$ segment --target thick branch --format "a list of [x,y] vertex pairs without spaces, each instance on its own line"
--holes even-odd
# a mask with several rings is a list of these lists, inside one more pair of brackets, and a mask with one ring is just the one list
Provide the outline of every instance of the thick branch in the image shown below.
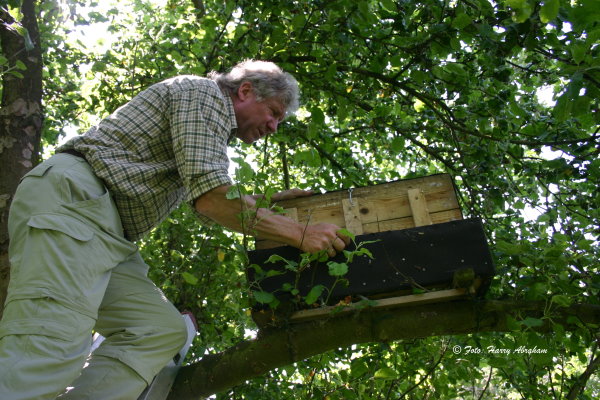
[[[509,301],[458,301],[379,311],[364,310],[352,315],[339,316],[313,322],[299,323],[283,328],[262,331],[257,339],[243,342],[221,353],[207,356],[197,363],[185,367],[180,371],[169,398],[182,400],[202,398],[227,389],[263,374],[274,368],[284,366],[333,349],[359,343],[380,342],[444,335],[455,335],[493,331],[504,332],[509,331],[507,320],[509,316],[520,320],[529,316],[539,318],[543,315],[545,303],[528,303]],[[600,305],[576,305],[568,308],[557,309],[552,316],[552,322],[562,324],[568,329],[575,326],[567,322],[568,317],[575,316],[583,323],[600,324]],[[535,330],[541,331],[552,331],[552,324],[549,319],[544,319],[544,324]]]

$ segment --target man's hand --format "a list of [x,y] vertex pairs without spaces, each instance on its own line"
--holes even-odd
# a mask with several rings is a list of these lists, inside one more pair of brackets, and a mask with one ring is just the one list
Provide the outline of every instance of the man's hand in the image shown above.
[[319,223],[312,225],[308,225],[304,231],[304,233],[299,249],[305,252],[314,253],[325,250],[330,257],[334,256],[339,252],[343,250],[350,241],[351,239],[339,233],[340,228],[336,225],[327,223]]
[[310,190],[303,190],[294,188],[296,189],[290,189],[276,193],[271,196],[271,201],[275,202],[278,201],[286,200],[300,197],[304,197],[309,196],[314,194],[314,192]]

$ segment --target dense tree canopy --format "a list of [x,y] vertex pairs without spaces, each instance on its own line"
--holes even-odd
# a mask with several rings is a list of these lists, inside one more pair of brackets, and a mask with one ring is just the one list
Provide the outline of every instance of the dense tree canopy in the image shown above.
[[[517,303],[503,327],[435,330],[423,336],[371,337],[373,342],[354,345],[343,339],[339,347],[281,367],[220,393],[216,398],[299,398],[358,399],[490,398],[591,399],[600,397],[600,339],[598,326],[560,313],[581,304],[599,307],[600,155],[600,10],[597,0],[442,0],[186,1],[130,0],[112,1],[55,0],[39,2],[35,12],[40,33],[29,31],[17,1],[2,2],[1,32],[21,35],[25,53],[39,45],[43,56],[43,123],[41,143],[44,158],[67,132],[84,130],[152,83],[179,74],[198,74],[227,69],[245,57],[275,61],[300,81],[303,107],[266,141],[253,146],[236,143],[232,151],[236,181],[253,193],[292,187],[334,190],[441,172],[453,175],[464,215],[483,219],[497,271],[486,298]],[[230,348],[255,334],[256,328],[246,311],[255,298],[247,288],[244,271],[250,240],[215,227],[199,226],[185,205],[140,243],[155,282],[179,308],[194,312],[200,327],[189,363]],[[11,114],[8,89],[28,71],[3,37],[0,70],[2,77],[2,119]],[[4,192],[12,165],[2,165],[0,207],[4,211],[13,193]],[[0,153],[13,146],[2,123]],[[528,315],[524,304],[535,304],[539,314]],[[541,353],[517,352],[521,349],[544,349]],[[511,354],[491,351],[510,348]]]

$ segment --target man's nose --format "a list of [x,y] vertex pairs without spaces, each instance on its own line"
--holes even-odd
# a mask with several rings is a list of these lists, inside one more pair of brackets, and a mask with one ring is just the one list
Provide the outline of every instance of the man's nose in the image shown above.
[[273,119],[270,119],[267,125],[268,129],[269,129],[270,133],[274,133],[277,130],[279,122],[276,118],[271,118]]

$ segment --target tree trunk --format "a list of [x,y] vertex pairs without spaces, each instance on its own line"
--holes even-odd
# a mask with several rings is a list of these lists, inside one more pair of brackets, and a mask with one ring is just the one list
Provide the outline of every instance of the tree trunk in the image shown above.
[[[534,303],[503,301],[456,301],[393,309],[382,311],[365,310],[350,315],[336,316],[318,321],[293,324],[285,328],[262,331],[257,339],[243,342],[221,353],[206,356],[199,362],[183,367],[179,373],[168,398],[182,400],[199,399],[226,390],[278,367],[284,366],[333,349],[368,342],[382,342],[445,335],[457,335],[489,331],[503,332],[510,331],[507,321],[508,316],[519,319],[528,317],[539,318],[543,316],[546,303]],[[536,331],[551,331],[554,323],[562,324],[567,330],[576,326],[568,322],[571,315],[583,323],[600,324],[600,305],[577,305],[556,310],[551,319],[544,319],[543,325],[536,327]]]
[[[1,69],[4,73],[2,77],[2,97],[0,105],[0,185],[0,318],[6,294],[9,277],[8,246],[9,242],[7,224],[9,206],[21,177],[39,161],[42,120],[42,61],[39,32],[35,10],[35,0],[23,0],[21,11],[23,15],[22,22],[15,21],[5,8],[0,8],[0,41],[2,54],[8,61]],[[22,29],[15,29],[20,24],[26,31],[26,35]],[[6,72],[8,69],[17,73]],[[23,64],[26,68],[20,69]]]

